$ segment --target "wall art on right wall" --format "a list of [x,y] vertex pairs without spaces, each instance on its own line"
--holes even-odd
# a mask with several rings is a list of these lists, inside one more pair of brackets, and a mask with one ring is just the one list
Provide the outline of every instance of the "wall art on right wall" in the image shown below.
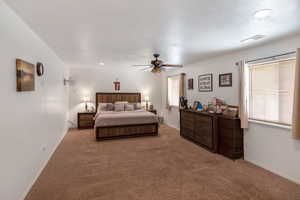
[[219,77],[219,87],[232,87],[232,73],[228,73],[224,74],[220,74]]

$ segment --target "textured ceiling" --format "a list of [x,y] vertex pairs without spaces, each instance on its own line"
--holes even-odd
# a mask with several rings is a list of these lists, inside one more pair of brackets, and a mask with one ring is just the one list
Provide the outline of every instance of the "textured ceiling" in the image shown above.
[[[167,62],[177,64],[181,63],[186,64],[214,55],[255,45],[292,34],[298,33],[300,29],[300,0],[184,0],[71,0],[50,0],[46,1],[36,0],[6,0],[7,4],[17,12],[31,27],[57,54],[67,64],[72,67],[97,67],[100,61],[105,62],[105,66],[122,67],[129,66],[133,64],[147,64],[152,57],[153,53],[158,52],[162,55],[161,58]],[[255,20],[252,15],[256,10],[266,8],[274,9],[271,17],[265,20]],[[260,41],[244,44],[239,41],[257,34],[262,34],[268,36]]]

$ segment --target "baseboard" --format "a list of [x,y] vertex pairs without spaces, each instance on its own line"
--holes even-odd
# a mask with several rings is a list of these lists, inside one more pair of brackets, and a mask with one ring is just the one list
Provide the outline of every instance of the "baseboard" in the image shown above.
[[277,170],[267,166],[262,163],[255,161],[244,158],[244,160],[260,167],[277,175],[287,179],[297,184],[300,184],[300,180],[298,180],[292,177],[291,176],[281,172]]
[[176,126],[166,122],[165,124],[179,131],[181,129],[177,127]]
[[42,172],[43,170],[46,166],[54,153],[60,144],[67,133],[68,133],[69,129],[66,125],[65,131],[63,131],[63,133],[55,146],[55,149],[54,147],[46,160],[45,160],[41,168],[36,175],[33,181],[27,188],[24,192],[22,196],[22,199],[25,199],[27,195],[31,189],[34,184],[35,183]]

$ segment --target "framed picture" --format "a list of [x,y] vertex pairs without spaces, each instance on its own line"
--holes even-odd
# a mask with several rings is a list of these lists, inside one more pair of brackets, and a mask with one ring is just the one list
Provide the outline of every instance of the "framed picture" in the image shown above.
[[193,79],[188,79],[188,88],[189,90],[193,90],[194,88],[194,86]]
[[20,59],[16,59],[16,89],[18,92],[27,91],[34,91],[35,89],[35,66],[32,64],[27,62]]
[[228,73],[224,74],[220,74],[219,77],[219,87],[232,87],[232,73]]
[[206,74],[198,76],[198,86],[199,92],[209,92],[213,91],[213,74]]
[[239,106],[235,106],[229,105],[227,106],[226,107],[226,108],[223,112],[223,114],[229,116],[234,117],[238,117],[239,113]]

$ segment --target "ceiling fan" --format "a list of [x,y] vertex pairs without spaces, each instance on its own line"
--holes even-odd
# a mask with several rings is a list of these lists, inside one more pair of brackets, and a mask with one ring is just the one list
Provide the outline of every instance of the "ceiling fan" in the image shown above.
[[166,64],[165,65],[163,61],[158,59],[160,55],[161,54],[154,54],[155,60],[153,60],[152,59],[151,64],[147,65],[133,65],[134,67],[138,67],[142,69],[140,70],[146,71],[150,71],[154,73],[158,73],[162,71],[162,70],[165,71],[169,69],[176,68],[180,68],[184,66],[180,65]]

